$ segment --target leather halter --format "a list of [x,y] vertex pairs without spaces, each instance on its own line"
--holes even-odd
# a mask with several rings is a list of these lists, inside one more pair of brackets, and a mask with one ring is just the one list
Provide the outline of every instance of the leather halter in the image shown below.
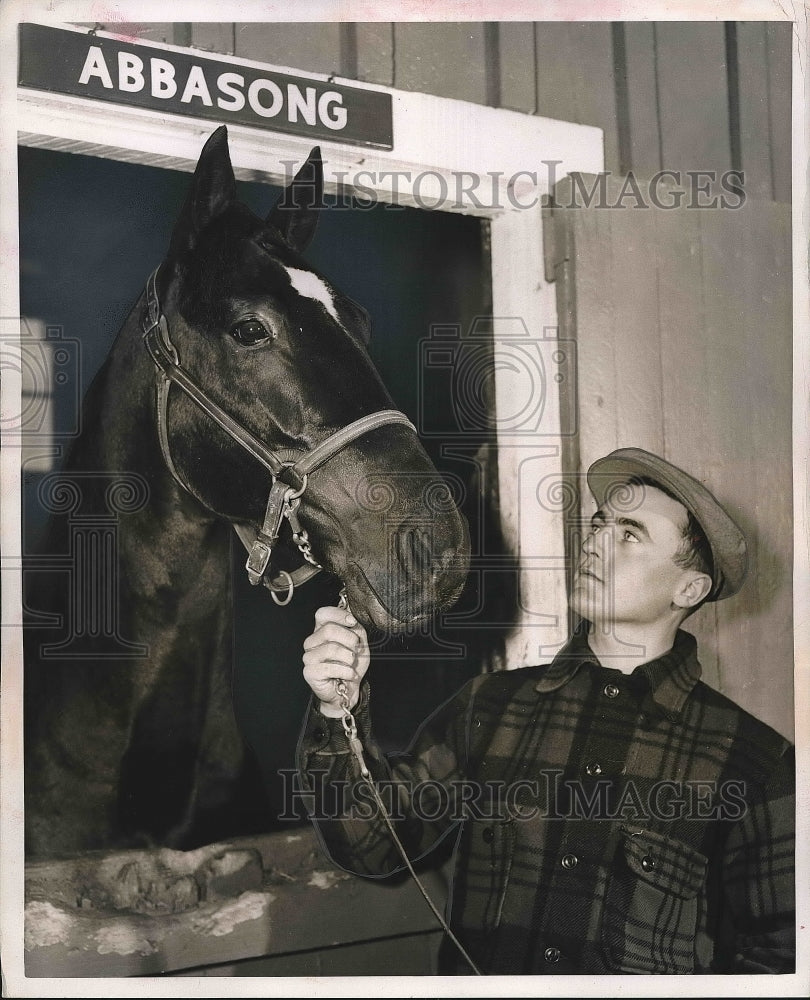
[[[396,410],[384,410],[366,415],[338,430],[294,461],[285,460],[211,399],[182,365],[170,337],[167,320],[161,309],[156,287],[157,269],[148,278],[145,293],[146,302],[142,323],[144,342],[157,369],[156,404],[159,439],[163,457],[173,477],[186,492],[191,492],[181,479],[173,462],[169,445],[167,421],[169,391],[173,382],[207,415],[271,473],[272,482],[262,526],[256,535],[245,525],[233,525],[248,552],[246,567],[250,584],[265,583],[276,603],[287,604],[291,598],[295,587],[320,571],[322,567],[312,555],[306,531],[298,521],[297,510],[308,483],[308,476],[327,462],[354,440],[383,425],[398,423],[410,427],[415,433],[415,427],[405,414]],[[291,573],[281,569],[273,576],[267,575],[270,559],[284,519],[290,522],[295,542],[306,562]]]

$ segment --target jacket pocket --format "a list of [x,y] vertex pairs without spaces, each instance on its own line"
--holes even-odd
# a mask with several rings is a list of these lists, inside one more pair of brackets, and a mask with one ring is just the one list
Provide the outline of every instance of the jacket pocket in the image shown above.
[[626,824],[621,826],[616,854],[608,875],[602,921],[601,940],[608,967],[617,971],[670,974],[688,974],[693,972],[699,901],[697,897],[706,880],[707,858],[682,842],[642,828]]

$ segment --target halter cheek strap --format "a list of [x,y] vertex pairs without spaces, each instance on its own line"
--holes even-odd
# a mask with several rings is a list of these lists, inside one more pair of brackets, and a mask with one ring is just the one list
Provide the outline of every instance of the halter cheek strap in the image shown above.
[[[182,365],[171,339],[166,318],[161,309],[156,286],[157,268],[147,280],[145,309],[142,324],[144,342],[157,369],[156,404],[159,441],[164,460],[174,478],[186,492],[191,492],[179,475],[172,458],[168,437],[168,400],[171,387],[174,383],[207,415],[246,451],[271,472],[272,483],[261,528],[256,534],[246,525],[233,525],[248,552],[246,568],[251,585],[265,584],[278,604],[288,604],[296,586],[314,576],[322,567],[312,553],[307,533],[299,521],[297,511],[307,487],[309,475],[358,438],[381,426],[396,423],[405,425],[415,432],[414,426],[404,413],[394,410],[383,410],[363,416],[335,432],[293,462],[285,460],[211,399]],[[273,549],[278,541],[284,519],[290,523],[294,541],[306,563],[292,572],[280,570],[274,575],[268,573]]]

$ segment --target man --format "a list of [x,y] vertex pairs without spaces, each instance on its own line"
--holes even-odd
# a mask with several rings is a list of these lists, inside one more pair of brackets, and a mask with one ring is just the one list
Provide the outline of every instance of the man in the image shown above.
[[[587,478],[598,505],[575,574],[570,602],[584,624],[550,664],[475,677],[422,725],[407,753],[384,758],[371,734],[366,633],[348,612],[333,608],[318,611],[315,631],[304,643],[304,675],[315,696],[299,745],[299,772],[313,800],[312,816],[326,849],[338,864],[361,875],[381,876],[404,866],[379,810],[364,792],[357,759],[346,738],[338,682],[343,681],[371,775],[387,796],[398,836],[412,860],[422,856],[451,831],[456,831],[455,868],[448,908],[451,931],[479,971],[489,974],[791,972],[794,967],[793,747],[780,735],[701,682],[695,640],[680,624],[704,602],[729,598],[741,587],[746,571],[746,544],[740,529],[704,485],[658,456],[630,447],[593,463]],[[449,938],[443,944],[440,972],[468,974],[472,968]]]

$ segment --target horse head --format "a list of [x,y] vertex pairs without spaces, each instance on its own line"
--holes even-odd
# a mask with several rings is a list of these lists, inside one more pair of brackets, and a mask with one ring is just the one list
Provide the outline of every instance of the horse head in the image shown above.
[[[468,568],[469,538],[466,522],[411,426],[395,407],[369,355],[369,316],[302,257],[314,234],[322,201],[323,177],[319,150],[315,148],[266,218],[262,220],[238,200],[225,127],[220,127],[205,143],[165,258],[147,296],[145,328],[163,392],[160,432],[164,455],[179,483],[203,506],[255,538],[249,560],[264,562],[281,533],[282,513],[292,514],[293,538],[304,555],[343,581],[350,607],[361,623],[387,631],[399,631],[453,604],[461,592]],[[266,572],[253,566],[253,583]],[[187,391],[168,392],[174,382]]]

